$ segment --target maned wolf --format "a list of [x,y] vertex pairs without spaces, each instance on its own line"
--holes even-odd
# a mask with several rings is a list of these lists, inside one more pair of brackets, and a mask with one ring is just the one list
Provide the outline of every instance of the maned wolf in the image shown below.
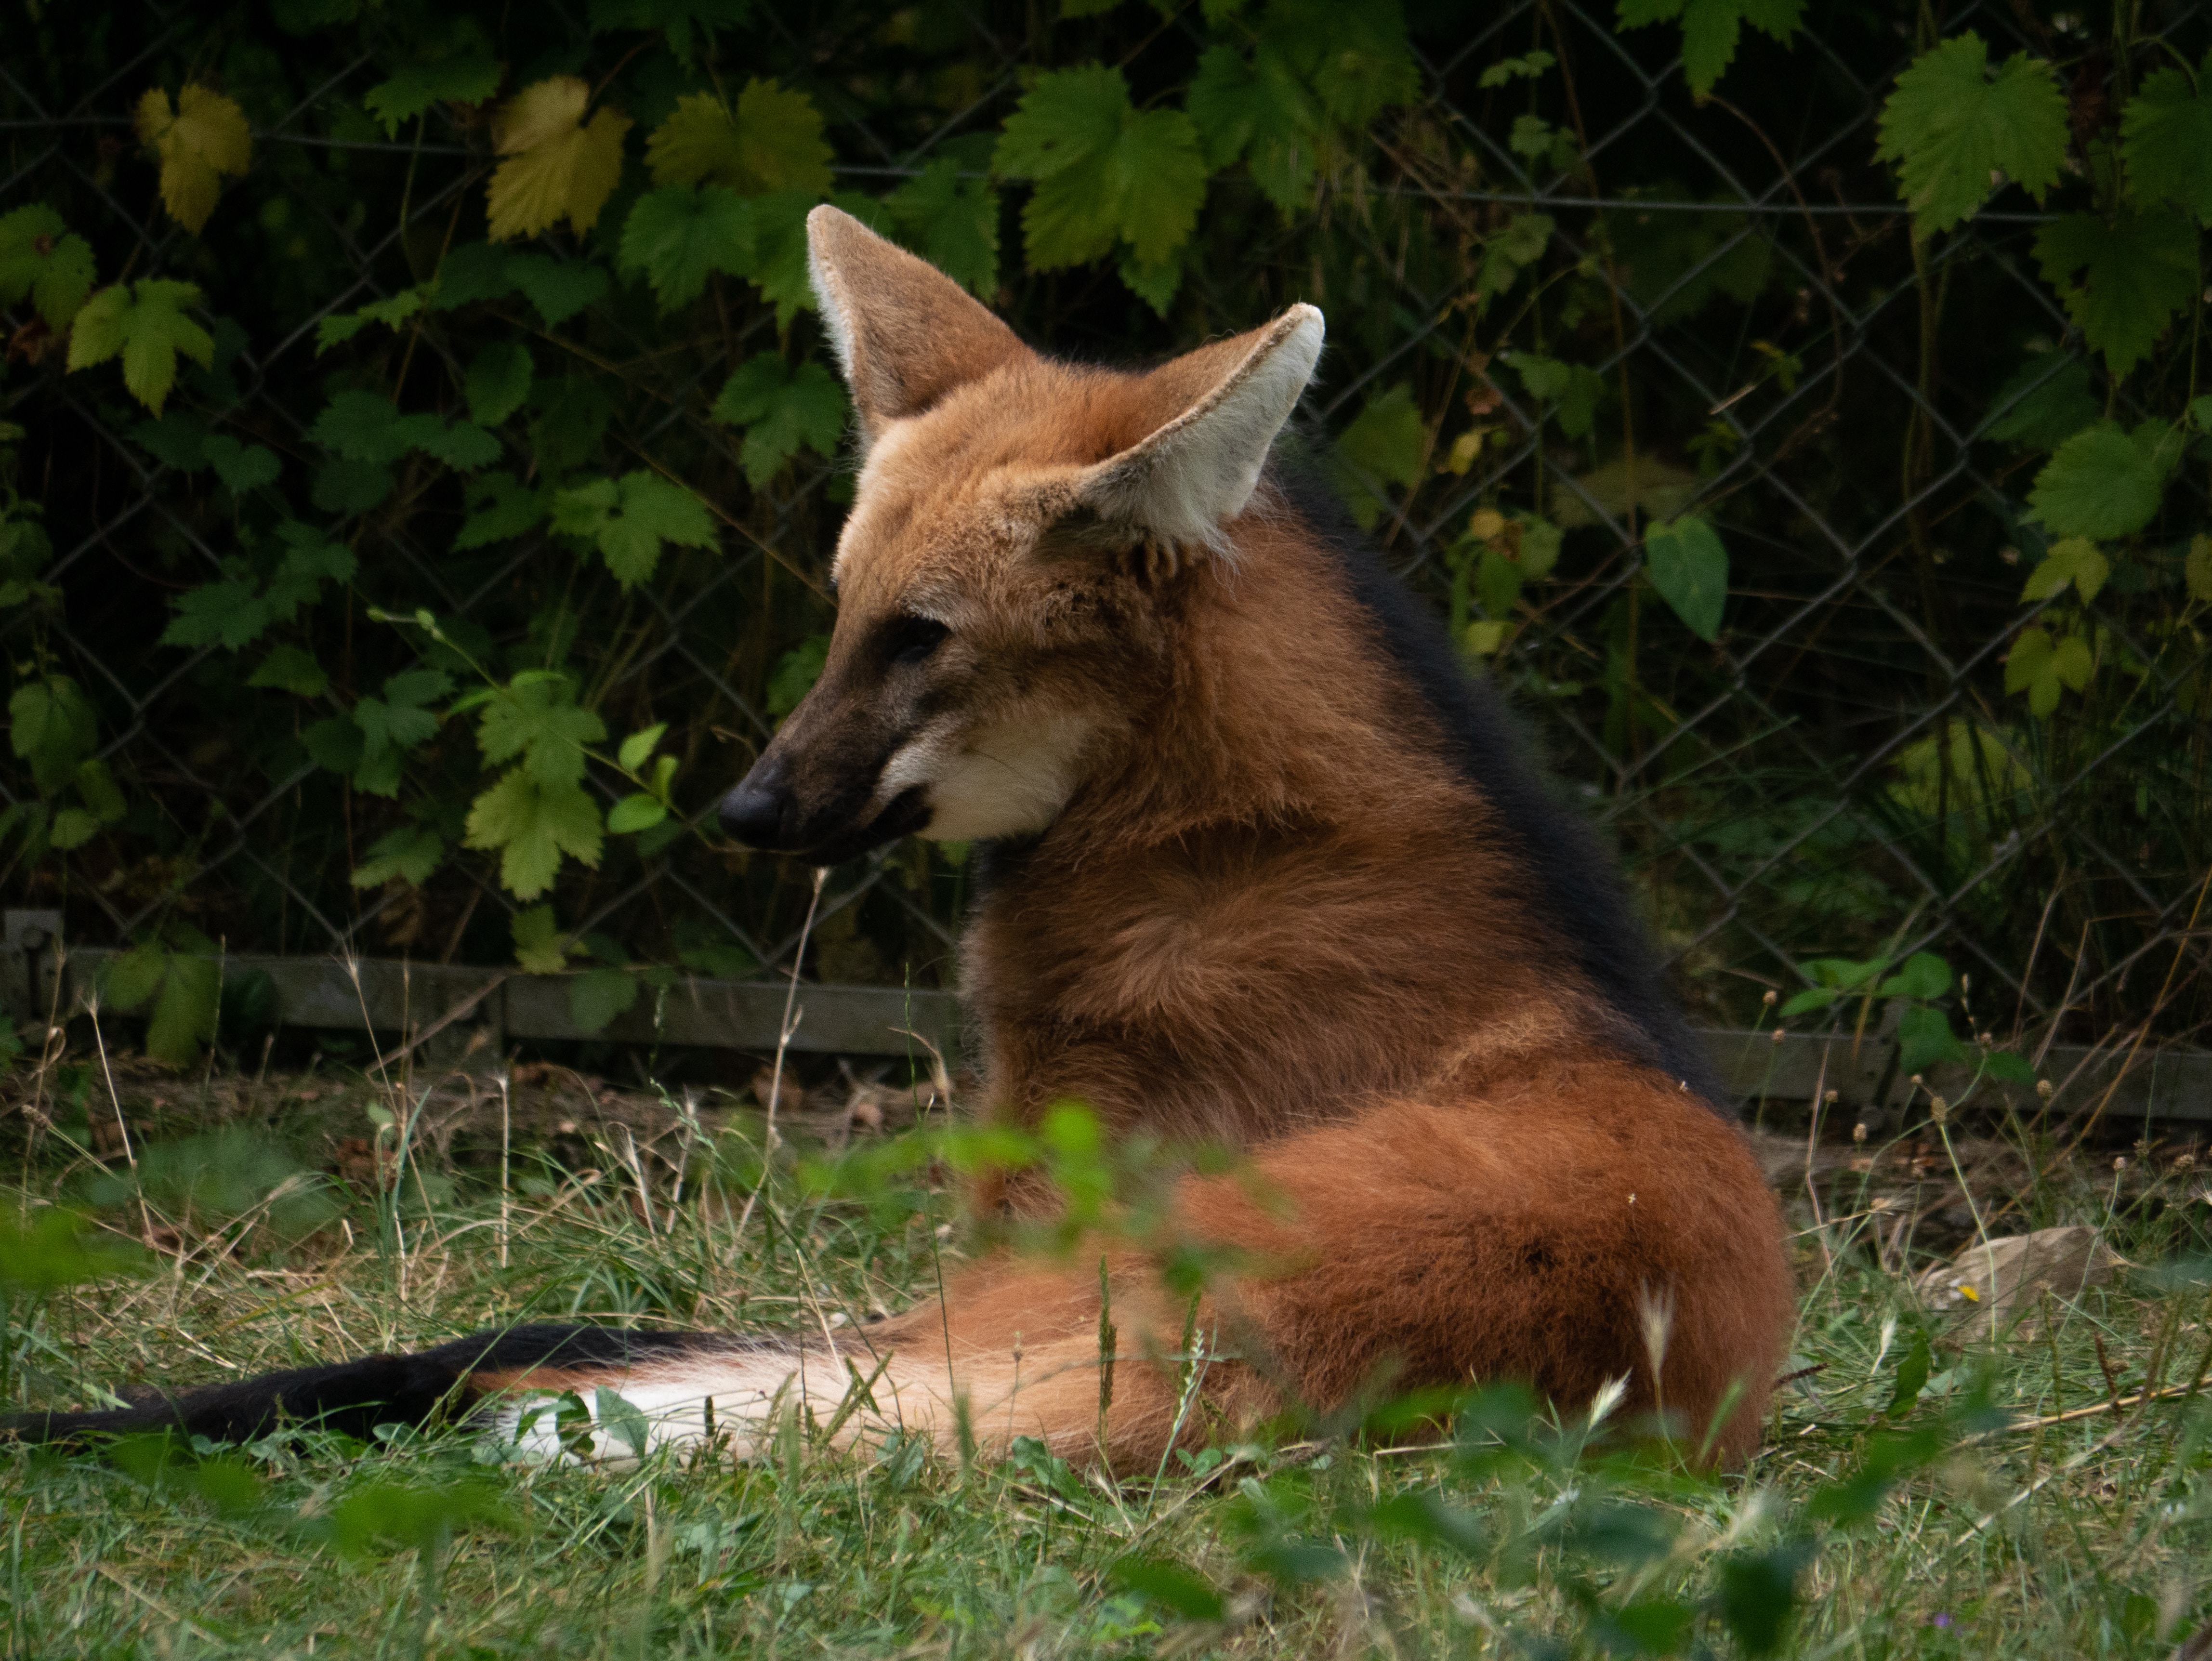
[[[1566,1408],[1625,1377],[1630,1411],[1663,1405],[1697,1445],[1732,1462],[1752,1449],[1794,1312],[1779,1214],[1592,838],[1534,776],[1494,700],[1462,674],[1443,636],[1330,511],[1267,464],[1322,349],[1322,315],[1310,305],[1139,374],[1066,364],[1039,355],[941,274],[826,206],[810,219],[813,282],[857,409],[863,465],[832,573],[841,606],[823,675],[720,810],[742,841],[830,865],[907,834],[977,842],[988,880],[965,939],[965,997],[988,1045],[989,1113],[1025,1125],[1063,1099],[1089,1104],[1109,1131],[1233,1145],[1247,1171],[1180,1178],[1172,1231],[1183,1243],[1241,1251],[1247,1272],[1210,1287],[1196,1314],[1208,1365],[1179,1366],[1188,1311],[1139,1247],[1112,1251],[1109,1287],[1121,1360],[1102,1419],[1100,1254],[1063,1266],[1001,1256],[953,1273],[939,1303],[818,1340],[532,1326],[483,1333],[416,1356],[384,1356],[179,1393],[154,1406],[18,1420],[19,1434],[56,1437],[173,1425],[234,1439],[290,1419],[363,1433],[378,1422],[471,1416],[545,1454],[612,1434],[521,1409],[531,1392],[614,1389],[644,1413],[657,1443],[720,1436],[747,1450],[767,1418],[803,1401],[826,1418],[853,1388],[847,1361],[883,1374],[844,1438],[895,1421],[952,1445],[964,1420],[987,1450],[1030,1433],[1069,1457],[1151,1469],[1170,1444],[1299,1406],[1327,1412],[1372,1390],[1520,1378]],[[1036,1214],[1053,1196],[1015,1181],[978,1197],[1002,1214]],[[1177,1394],[1196,1372],[1201,1410]]]

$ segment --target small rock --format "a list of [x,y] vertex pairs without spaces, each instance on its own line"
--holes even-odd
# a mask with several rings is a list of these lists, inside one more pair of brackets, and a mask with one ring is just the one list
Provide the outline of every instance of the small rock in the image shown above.
[[2036,1303],[2044,1287],[2057,1299],[2076,1299],[2087,1287],[2109,1283],[2118,1260],[2102,1244],[2094,1228],[2073,1225],[1968,1244],[1949,1262],[1923,1273],[1917,1287],[1931,1308],[1966,1314],[1959,1329],[1960,1336],[1980,1337],[2003,1328]]

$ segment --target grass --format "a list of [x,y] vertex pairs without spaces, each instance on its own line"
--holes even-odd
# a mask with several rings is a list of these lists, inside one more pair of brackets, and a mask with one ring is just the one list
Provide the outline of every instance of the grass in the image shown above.
[[[125,1448],[109,1461],[0,1449],[0,1649],[11,1657],[1692,1655],[2164,1657],[2206,1616],[2212,1427],[2207,1280],[2196,1271],[2209,1206],[2194,1162],[2150,1150],[2060,1158],[2043,1145],[1957,1144],[1978,1208],[2008,1227],[2091,1222],[2134,1268],[1993,1342],[1963,1346],[1913,1296],[1907,1275],[1961,1208],[1953,1160],[1924,1126],[1885,1148],[1766,1146],[1800,1223],[1802,1378],[1779,1392],[1764,1450],[1747,1471],[1709,1481],[1654,1449],[1485,1393],[1448,1430],[1410,1415],[1394,1446],[1313,1426],[1178,1460],[1156,1480],[1106,1483],[1026,1448],[1007,1463],[963,1463],[895,1438],[842,1452],[793,1421],[759,1463],[659,1457],[631,1469],[511,1466],[461,1433],[398,1438],[375,1450],[308,1437],[226,1454]],[[137,1163],[88,1157],[104,1092],[80,1091],[86,1122],[9,1150],[20,1183],[0,1217],[36,1224],[58,1198],[89,1210],[101,1237],[154,1241],[139,1273],[70,1261],[63,1233],[0,1237],[9,1404],[79,1403],[132,1380],[199,1380],[429,1341],[519,1317],[811,1328],[923,1296],[959,1242],[948,1194],[884,1182],[860,1199],[811,1199],[780,1160],[740,1232],[758,1171],[757,1120],[567,1083],[568,1101],[506,1100],[515,1154],[501,1195],[494,1094],[451,1083],[395,1100],[419,1131],[390,1189],[398,1126],[356,1139],[395,1097],[359,1077],[175,1083],[118,1068]],[[94,1277],[37,1292],[39,1264]],[[234,1121],[228,1136],[174,1134],[213,1116]],[[2112,1397],[2176,1391],[2118,1412]]]

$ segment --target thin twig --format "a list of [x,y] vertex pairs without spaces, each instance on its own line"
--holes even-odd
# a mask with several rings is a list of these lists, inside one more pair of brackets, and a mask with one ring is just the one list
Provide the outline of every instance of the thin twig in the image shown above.
[[766,1109],[766,1123],[763,1146],[763,1171],[733,1231],[732,1250],[741,1237],[765,1189],[773,1170],[773,1155],[777,1136],[776,1116],[787,1054],[802,1011],[795,1004],[805,949],[829,872],[827,867],[815,869],[810,903],[794,951]]

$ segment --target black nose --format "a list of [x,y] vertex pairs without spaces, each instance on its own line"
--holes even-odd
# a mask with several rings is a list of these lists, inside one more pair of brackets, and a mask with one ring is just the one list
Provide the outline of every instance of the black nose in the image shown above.
[[756,766],[721,801],[717,811],[723,827],[736,840],[759,849],[776,849],[786,846],[793,803],[779,761],[764,761]]

